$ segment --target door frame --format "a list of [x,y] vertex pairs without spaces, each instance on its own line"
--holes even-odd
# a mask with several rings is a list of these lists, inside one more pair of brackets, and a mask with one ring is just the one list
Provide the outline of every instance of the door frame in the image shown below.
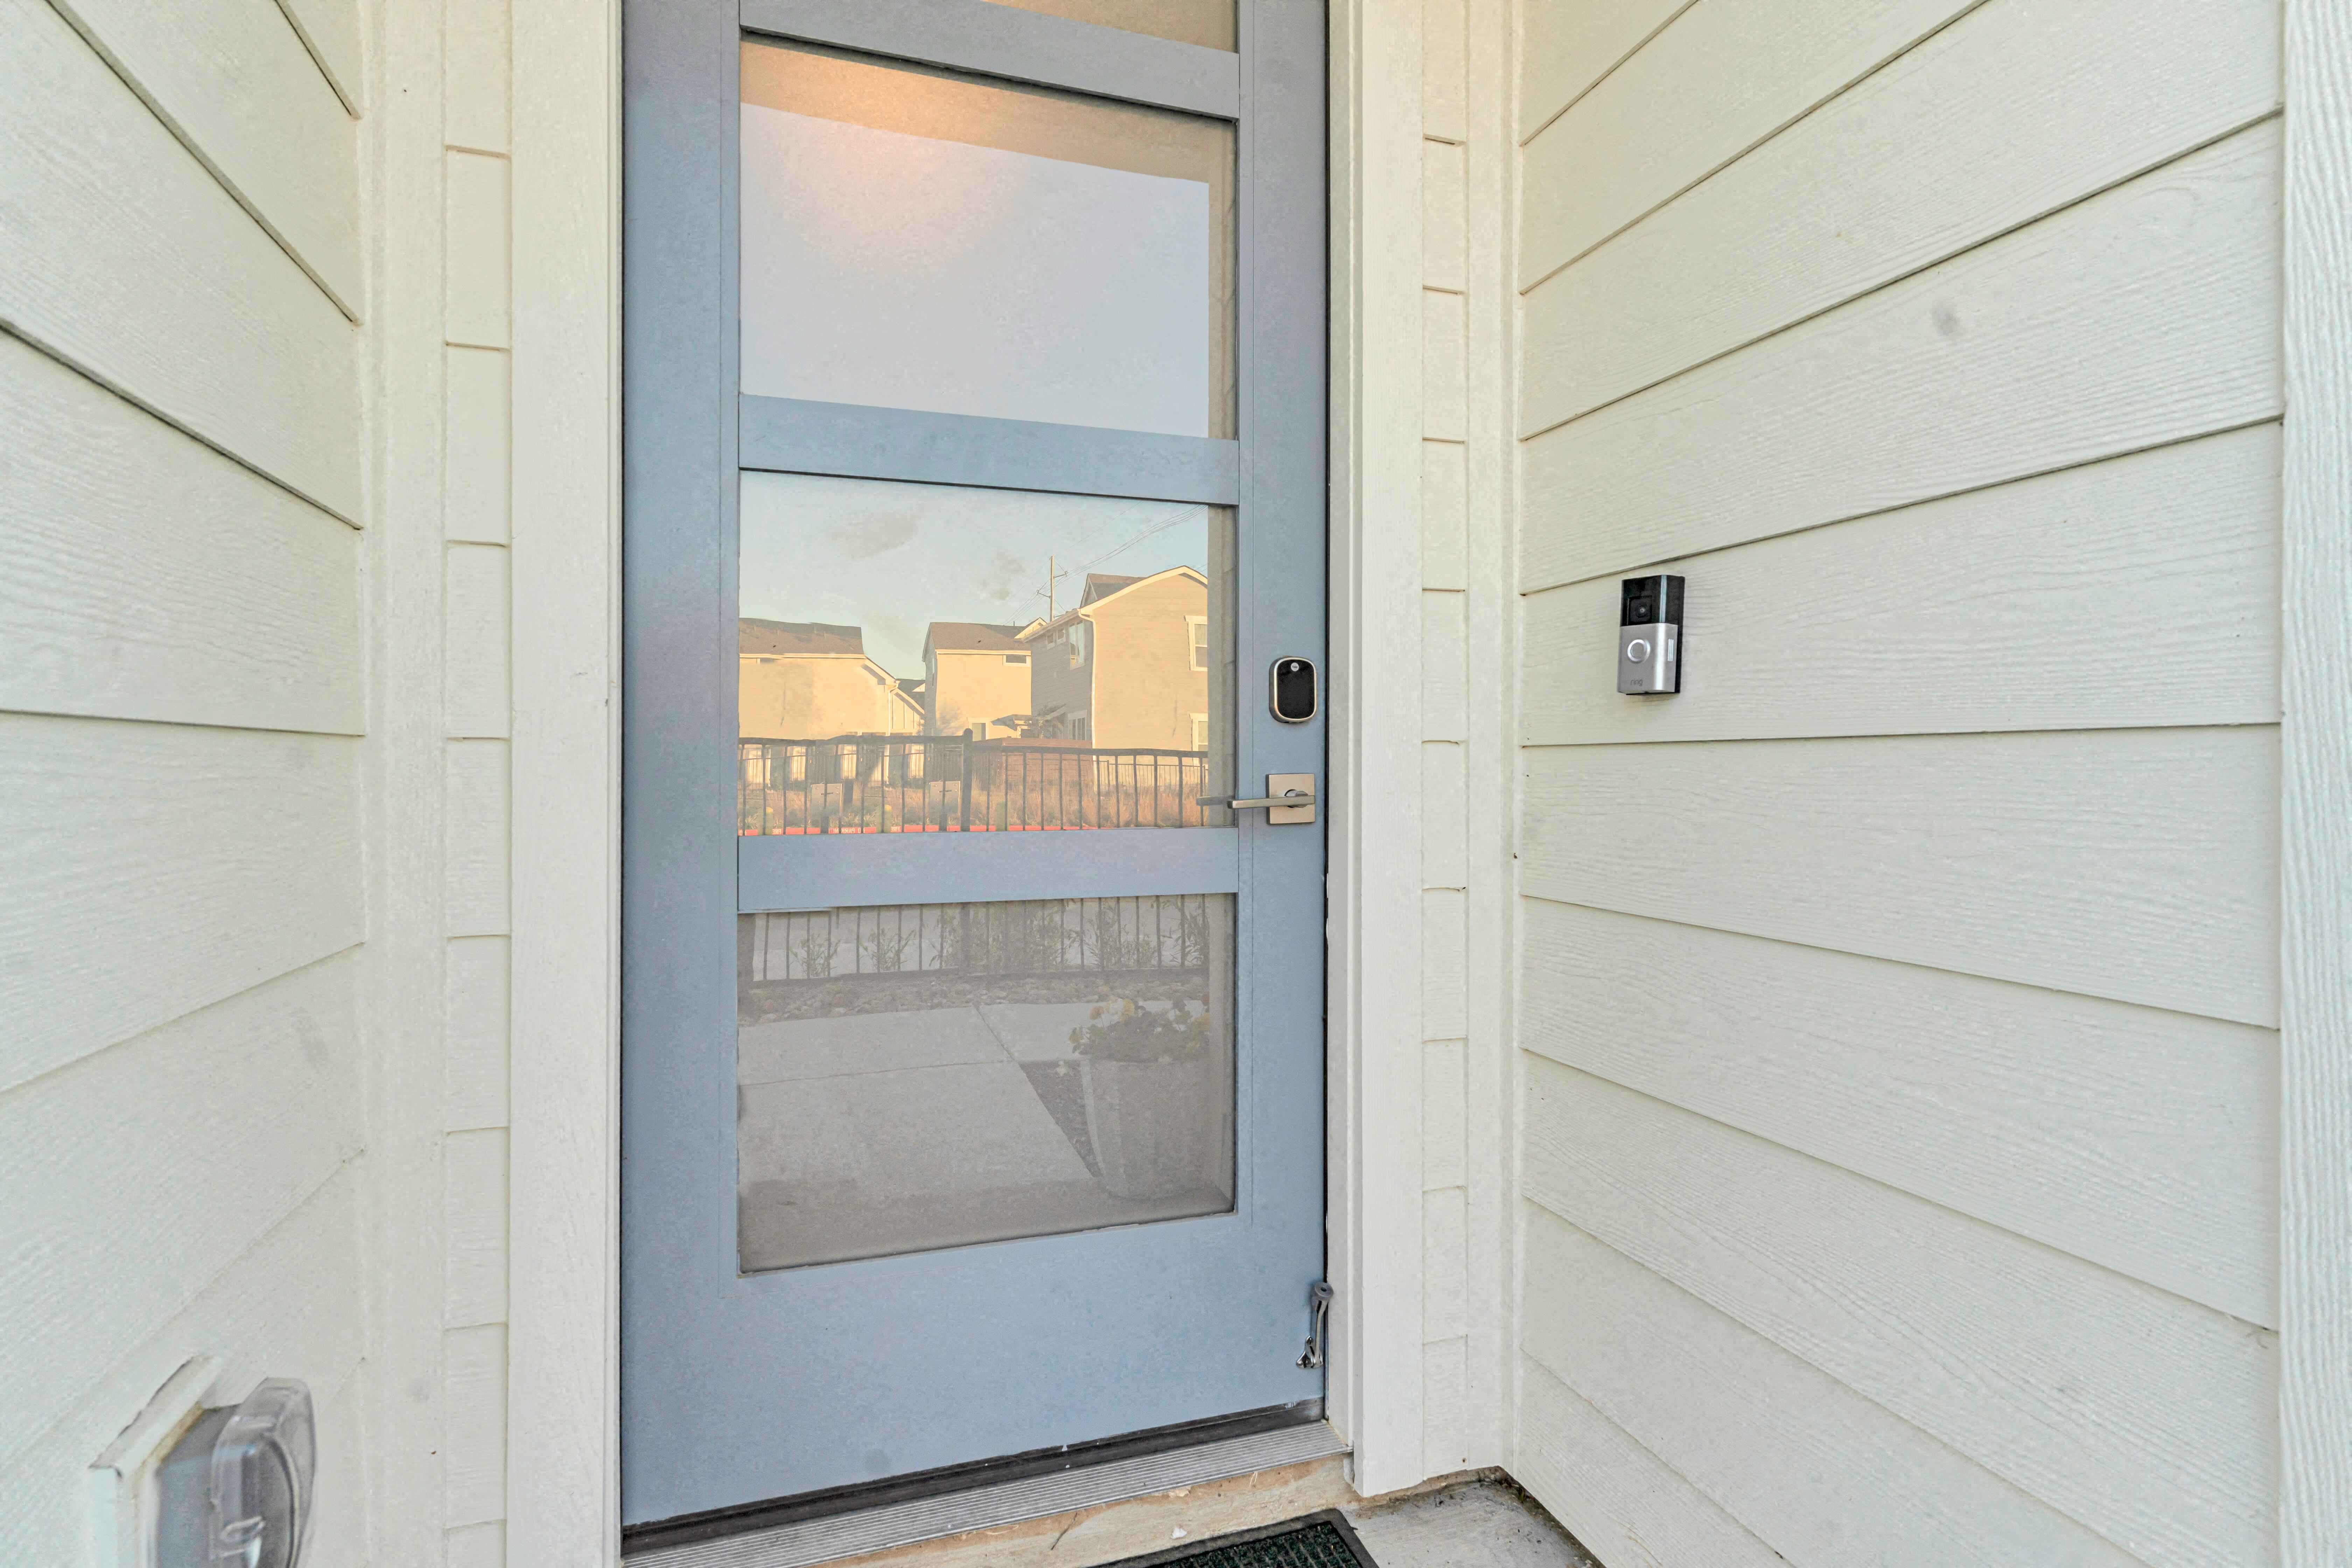
[[[514,571],[510,1220],[506,1546],[510,1564],[619,1563],[619,1056],[621,33],[619,0],[511,0]],[[1376,1490],[1420,1479],[1421,1196],[1415,1163],[1370,1192],[1360,1150],[1419,1148],[1419,890],[1413,871],[1367,852],[1387,832],[1419,833],[1419,648],[1393,628],[1418,625],[1418,602],[1395,584],[1419,585],[1419,213],[1422,0],[1331,0],[1329,42],[1332,312],[1330,331],[1332,742],[1328,764],[1332,809],[1328,1122],[1328,1270],[1339,1297],[1329,1351],[1328,1417],[1352,1445],[1357,1486]],[[1386,657],[1378,680],[1349,664],[1370,649]],[[1382,133],[1376,175],[1365,155],[1368,131]],[[1365,1356],[1403,1355],[1367,1381]]]
[[[619,1563],[619,1047],[621,57],[620,0],[512,0],[513,692],[510,1233],[506,1546],[512,1565]],[[1328,1352],[1327,1417],[1351,1444],[1351,1480],[1360,1492],[1386,1491],[1422,1479],[1422,1197],[1419,1162],[1363,1152],[1420,1149],[1421,891],[1416,859],[1375,850],[1420,837],[1420,626],[1423,0],[1330,0],[1328,46],[1330,140],[1329,512],[1330,799],[1327,1161],[1328,1275],[1338,1290]]]
[[[970,0],[631,0],[625,8],[628,178],[645,182],[626,216],[625,300],[624,700],[642,716],[623,740],[623,1501],[627,1531],[859,1482],[858,1453],[885,1445],[910,1472],[1319,1398],[1324,1377],[1297,1364],[1309,1285],[1323,1276],[1322,825],[1007,836],[740,837],[736,816],[735,496],[745,475],[801,473],[1235,507],[1235,651],[1244,671],[1292,652],[1323,658],[1324,289],[1322,11],[1296,0],[1253,7],[1237,55]],[[873,1258],[814,1270],[737,1268],[736,986],[740,915],[764,909],[1037,898],[1236,894],[1237,1184],[1227,1213]],[[955,68],[1223,121],[1235,166],[1235,427],[1184,436],[789,398],[738,372],[736,83],[746,37]],[[988,1325],[1016,1324],[1047,1281],[1079,1342],[1055,1377],[1024,1373],[1015,1359],[972,1355]],[[1232,718],[1241,769],[1325,771],[1322,728],[1286,726],[1246,698]],[[775,1388],[839,1409],[868,1409],[878,1388],[907,1391],[866,1442],[857,1423],[729,1442],[789,1412]],[[1119,1348],[1120,1324],[1202,1351],[1147,1371]],[[1134,1287],[1144,1277],[1195,1281],[1179,1296]]]

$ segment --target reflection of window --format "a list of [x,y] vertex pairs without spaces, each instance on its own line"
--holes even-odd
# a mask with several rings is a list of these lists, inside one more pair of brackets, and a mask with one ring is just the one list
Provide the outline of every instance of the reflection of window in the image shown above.
[[1025,654],[1008,654],[1003,657],[1003,662],[1007,665],[1026,665],[1029,661],[1029,655]]
[[1092,739],[1090,716],[1083,715],[1076,718],[1074,731],[1075,738],[1081,742],[1090,743]]
[[1204,752],[1208,749],[1208,716],[1203,713],[1194,713],[1191,715],[1192,736],[1192,750]]
[[1187,616],[1191,647],[1191,668],[1196,670],[1205,670],[1209,668],[1207,623],[1205,616]]

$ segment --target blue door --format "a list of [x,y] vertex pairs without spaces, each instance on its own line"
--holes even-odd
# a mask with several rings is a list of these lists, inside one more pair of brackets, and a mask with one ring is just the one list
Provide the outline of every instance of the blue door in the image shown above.
[[1315,1411],[1323,1374],[1299,1363],[1324,1252],[1323,811],[1325,353],[1322,5],[1302,0],[628,0],[627,26],[623,1387],[625,1523],[670,1521],[1244,1414]]

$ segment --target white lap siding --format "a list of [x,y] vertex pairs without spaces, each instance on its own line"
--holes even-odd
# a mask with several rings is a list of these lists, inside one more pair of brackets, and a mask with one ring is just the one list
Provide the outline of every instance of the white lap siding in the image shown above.
[[[364,1195],[368,1178],[362,802],[367,739],[362,403],[361,124],[272,0],[6,0],[0,4],[0,1560],[78,1563],[89,1538],[81,1472],[186,1359],[222,1357],[216,1404],[274,1374],[307,1381],[320,1411],[319,1563],[363,1562]],[[321,24],[355,26],[348,0],[316,0]]]
[[[1612,1566],[1785,1560],[1811,1567],[1944,1561],[2253,1565],[2276,1562],[2277,1109],[2279,12],[2272,0],[1945,4],[1833,0],[1613,7],[1523,0],[1519,77],[1519,1215],[1515,1472]],[[1688,579],[1684,694],[1636,701],[1611,689],[1616,579],[1651,569]]]

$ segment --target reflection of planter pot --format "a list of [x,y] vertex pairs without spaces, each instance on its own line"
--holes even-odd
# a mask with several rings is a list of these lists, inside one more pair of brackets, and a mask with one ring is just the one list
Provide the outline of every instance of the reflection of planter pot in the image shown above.
[[1222,1123],[1215,1102],[1214,1066],[1207,1060],[1138,1062],[1081,1058],[1087,1126],[1104,1188],[1116,1197],[1141,1200],[1170,1198],[1206,1187],[1213,1142]]

